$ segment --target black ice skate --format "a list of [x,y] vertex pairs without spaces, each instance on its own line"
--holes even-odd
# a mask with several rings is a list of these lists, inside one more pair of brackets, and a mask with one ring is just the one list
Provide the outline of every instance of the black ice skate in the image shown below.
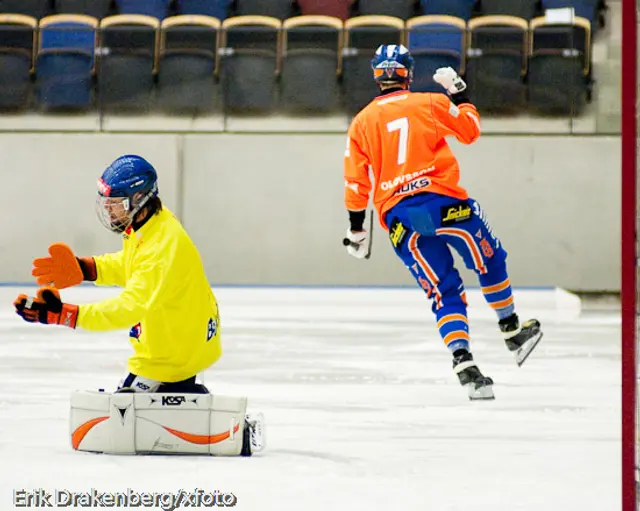
[[541,340],[543,336],[540,328],[541,326],[539,321],[535,319],[528,320],[520,327],[518,317],[515,313],[499,322],[500,329],[503,334],[507,348],[514,354],[518,366],[522,365]]
[[461,385],[467,387],[469,400],[490,400],[495,399],[493,391],[493,380],[487,377],[482,374],[474,361],[471,353],[465,350],[459,350],[454,353],[453,368],[459,379]]

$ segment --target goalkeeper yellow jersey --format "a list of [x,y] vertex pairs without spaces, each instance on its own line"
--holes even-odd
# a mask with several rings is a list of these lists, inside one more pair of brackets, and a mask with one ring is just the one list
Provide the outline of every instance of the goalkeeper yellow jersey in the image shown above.
[[217,303],[206,276],[200,254],[184,228],[171,212],[165,206],[136,231],[129,228],[123,235],[123,249],[119,252],[94,257],[97,269],[96,285],[124,287],[118,296],[95,303],[79,306],[77,326],[90,331],[103,331],[130,328],[129,339],[134,351],[128,362],[128,372],[162,382],[175,382],[190,378],[215,363],[221,357],[220,321]]

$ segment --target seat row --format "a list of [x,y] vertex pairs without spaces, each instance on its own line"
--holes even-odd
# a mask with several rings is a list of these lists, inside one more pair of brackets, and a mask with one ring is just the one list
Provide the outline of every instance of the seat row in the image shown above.
[[84,107],[92,104],[93,79],[97,79],[101,106],[142,106],[157,80],[159,88],[166,87],[178,106],[197,110],[210,108],[214,86],[220,81],[225,92],[225,104],[232,109],[270,110],[274,103],[272,89],[280,78],[279,86],[289,107],[304,110],[332,110],[340,103],[340,79],[350,111],[364,106],[376,93],[368,63],[378,44],[407,44],[416,59],[414,91],[441,91],[431,78],[437,67],[452,66],[462,74],[469,71],[476,76],[524,82],[531,62],[552,62],[542,67],[555,66],[579,74],[585,84],[589,84],[591,35],[589,22],[581,17],[566,23],[550,23],[543,17],[528,22],[521,18],[502,16],[479,17],[468,21],[448,16],[423,16],[404,21],[398,18],[379,16],[364,16],[346,20],[323,16],[302,16],[285,20],[259,16],[239,16],[222,21],[206,16],[175,16],[162,20],[141,15],[117,15],[100,20],[82,15],[55,15],[40,20],[18,15],[0,15],[0,87],[5,93],[0,96],[0,106],[7,108],[23,107],[26,103],[31,82],[35,80],[38,103],[53,108]]
[[577,16],[586,18],[593,24],[605,6],[604,0],[0,0],[0,13],[22,14],[40,18],[52,14],[83,14],[100,18],[116,14],[144,14],[162,19],[170,15],[195,14],[212,16],[222,20],[232,16],[245,15],[262,15],[284,19],[299,15],[328,15],[344,19],[361,15],[385,15],[406,19],[419,15],[451,15],[467,20],[478,15],[511,15],[529,19],[543,14],[546,9],[573,7]]

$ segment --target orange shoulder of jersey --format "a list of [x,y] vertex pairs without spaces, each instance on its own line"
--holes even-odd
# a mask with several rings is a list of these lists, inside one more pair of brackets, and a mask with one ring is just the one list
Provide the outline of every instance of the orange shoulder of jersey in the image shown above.
[[424,192],[431,192],[462,199],[468,198],[466,190],[459,186],[459,164],[445,140],[446,136],[453,136],[463,143],[470,144],[480,136],[480,117],[475,107],[470,104],[455,105],[445,94],[421,93],[399,91],[377,98],[355,117],[350,128],[344,166],[345,190],[345,206],[352,211],[365,209],[372,189],[371,180],[376,184],[373,190],[373,202],[379,214],[381,224],[385,229],[384,214],[405,197]]

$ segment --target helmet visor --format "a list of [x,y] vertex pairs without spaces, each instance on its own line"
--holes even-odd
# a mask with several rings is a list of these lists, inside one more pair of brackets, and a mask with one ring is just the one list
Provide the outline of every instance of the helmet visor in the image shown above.
[[96,200],[96,212],[100,221],[105,227],[113,232],[122,233],[128,228],[132,221],[132,215],[130,211],[130,202],[129,198],[123,197],[105,197],[99,194]]

